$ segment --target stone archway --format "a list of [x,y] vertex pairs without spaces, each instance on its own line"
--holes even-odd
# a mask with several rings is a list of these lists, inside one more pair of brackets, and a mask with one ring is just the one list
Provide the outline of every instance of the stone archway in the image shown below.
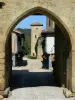
[[[44,3],[41,7],[40,3],[41,4],[43,0],[40,0],[41,3],[34,1],[36,2],[31,1],[28,5],[28,3],[23,1],[23,2],[18,1],[20,2],[18,2],[14,1],[14,2],[11,0],[13,3],[11,6],[11,2],[8,2],[7,7],[6,5],[3,9],[4,12],[1,14],[6,14],[5,16],[5,17],[4,21],[6,22],[7,19],[8,23],[6,24],[5,25],[6,25],[5,30],[3,27],[3,33],[4,33],[2,37],[3,37],[3,41],[2,39],[0,42],[1,49],[0,50],[3,55],[1,57],[1,66],[3,66],[1,71],[0,72],[1,74],[2,72],[1,76],[0,85],[1,94],[3,94],[3,92],[8,86],[9,88],[9,79],[10,75],[9,77],[10,69],[9,71],[11,63],[9,63],[9,60],[10,56],[11,56],[9,52],[10,52],[10,49],[8,43],[11,43],[9,42],[10,34],[13,29],[17,24],[22,19],[30,15],[31,14],[38,12],[47,16],[54,20],[60,28],[62,32],[63,32],[65,37],[68,37],[65,39],[69,40],[68,43],[72,45],[71,46],[74,51],[74,48],[74,38],[72,34],[74,31],[75,33],[74,28],[72,30],[72,27],[74,27],[74,25],[70,23],[69,19],[63,15],[62,14],[61,12],[63,12],[63,10],[61,10],[60,14],[58,11],[55,10],[59,8],[58,7],[61,8],[58,6],[59,7],[55,6],[57,7],[54,6],[51,6],[51,3],[49,2],[45,4]],[[71,59],[75,57],[75,55],[73,50],[73,53],[71,49],[71,52],[68,58],[67,73],[68,78],[67,79],[67,88],[71,90],[73,92],[75,92],[75,86],[74,82],[75,84],[74,79],[75,79],[74,72],[74,61],[75,60]],[[17,8],[16,8],[16,12],[15,12],[15,8],[12,8],[11,13],[9,9],[10,7],[10,10],[13,5],[18,8]],[[25,8],[24,9],[22,3],[26,4]],[[18,5],[22,8],[20,12],[20,10],[19,8],[18,6]],[[29,4],[33,5],[30,8]],[[2,28],[3,26],[4,24],[2,24]],[[6,16],[7,15],[8,13],[8,16]],[[49,3],[49,7],[48,5]],[[6,59],[7,57],[8,59]],[[6,10],[6,13],[5,12]],[[65,13],[66,15],[66,12]]]
[[[71,51],[71,43],[70,37],[68,31],[65,26],[60,22],[62,22],[60,18],[58,21],[58,17],[54,14],[53,13],[48,11],[48,10],[41,7],[36,7],[32,9],[31,9],[26,12],[26,14],[20,16],[18,20],[14,20],[17,21],[13,23],[12,26],[9,31],[8,34],[6,42],[6,56],[7,54],[10,58],[11,53],[10,55],[11,51],[9,54],[10,49],[9,51],[10,47],[9,49],[9,44],[7,44],[11,42],[8,42],[10,38],[10,34],[13,28],[13,26],[14,28],[18,21],[19,21],[23,18],[28,16],[32,14],[38,13],[43,14],[51,18],[55,21],[58,26],[58,28],[59,26],[61,31],[58,31],[63,34],[64,37],[60,39],[59,41],[59,43],[61,39],[62,39],[61,43],[62,41],[63,43],[63,39],[66,39],[69,44],[69,47],[68,47],[70,50],[67,52],[70,53]],[[63,68],[62,67],[60,68],[61,67],[55,67],[59,69],[57,70],[56,71],[56,76],[58,77],[55,77],[59,80],[60,80],[59,84],[62,85],[63,85],[63,74],[62,76],[63,72],[62,73]],[[9,83],[10,78],[9,80],[10,76],[8,75],[11,75],[9,68],[7,68],[8,70],[8,74],[6,70],[7,76],[6,74],[7,78],[6,76],[7,80],[6,78],[8,85],[7,83],[8,87],[10,82]],[[67,86],[66,87],[70,89],[71,89],[71,77],[67,79],[69,79],[70,80],[66,80],[66,84]],[[6,63],[11,61],[10,60],[9,58],[7,59],[5,59],[6,65],[4,66],[6,66],[10,65],[11,67],[11,63]],[[57,75],[59,72],[59,70],[61,70],[60,74],[60,78],[59,76],[57,76]],[[58,36],[58,40],[60,38],[58,33],[57,35],[56,33],[56,36]],[[58,43],[57,37],[56,38],[56,42],[58,45],[57,41]],[[71,69],[69,72],[70,76],[71,74]],[[59,63],[60,61],[61,56],[59,59]],[[61,64],[60,62],[60,66],[61,66]],[[59,64],[57,65],[58,66],[59,66]],[[58,55],[60,55],[59,53]],[[68,60],[69,58],[68,56]],[[70,67],[72,67],[71,65]],[[71,60],[70,61],[71,63]],[[68,75],[68,72],[67,73]],[[68,55],[69,56],[69,54]]]

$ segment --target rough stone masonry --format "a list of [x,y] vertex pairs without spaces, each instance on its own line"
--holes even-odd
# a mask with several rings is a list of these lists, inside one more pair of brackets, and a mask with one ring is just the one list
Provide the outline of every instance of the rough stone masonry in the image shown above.
[[[62,37],[61,35],[60,34],[61,39],[63,37],[66,37],[64,38],[67,42],[68,48],[69,51],[66,51],[66,53],[69,52],[66,62],[67,62],[66,73],[66,88],[70,90],[73,93],[75,93],[75,0],[0,0],[0,95],[2,95],[4,96],[4,92],[9,86],[10,88],[11,71],[11,41],[11,37],[10,35],[13,29],[19,21],[20,21],[24,18],[30,15],[38,12],[45,15],[49,17],[56,22],[56,23],[60,28],[63,33]],[[56,77],[60,80],[60,84],[63,84],[62,79],[63,81],[63,68],[62,64],[60,64],[60,68],[57,67],[56,73],[59,73],[60,75]],[[60,49],[60,52],[56,54],[60,55],[60,60],[58,56],[59,62],[62,62],[63,59],[61,54],[62,54]],[[60,45],[63,44],[63,48],[64,48],[63,39],[60,40],[62,40],[61,43],[59,38],[59,41]],[[58,33],[57,36],[56,34],[57,38],[58,38]],[[59,63],[58,64],[59,66]],[[60,72],[61,70],[61,73]],[[0,96],[1,97],[3,96]]]

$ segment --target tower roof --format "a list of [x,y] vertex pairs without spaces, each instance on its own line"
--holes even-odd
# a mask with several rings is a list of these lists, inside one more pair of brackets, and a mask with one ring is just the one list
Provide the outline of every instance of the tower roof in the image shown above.
[[38,22],[35,22],[30,25],[32,26],[42,26],[44,25]]
[[53,33],[54,31],[54,29],[50,27],[48,28],[47,28],[43,30],[42,29],[42,33]]

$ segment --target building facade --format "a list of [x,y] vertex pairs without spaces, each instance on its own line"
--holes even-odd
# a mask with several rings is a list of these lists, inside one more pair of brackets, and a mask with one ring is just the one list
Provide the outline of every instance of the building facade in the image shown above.
[[23,55],[24,41],[24,36],[21,32],[16,29],[14,29],[12,33],[12,65],[15,66],[19,64],[22,60]]
[[44,26],[40,23],[36,22],[32,24],[31,25],[31,56],[37,56],[37,50],[38,40],[41,35],[42,30],[42,26]]

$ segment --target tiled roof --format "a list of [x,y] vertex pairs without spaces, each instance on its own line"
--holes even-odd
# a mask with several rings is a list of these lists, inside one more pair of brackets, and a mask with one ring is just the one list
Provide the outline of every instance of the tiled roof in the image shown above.
[[44,25],[38,22],[35,22],[30,25],[32,26],[42,26]]
[[42,33],[50,33],[54,32],[54,29],[50,27],[48,28],[47,28],[43,30],[42,29]]
[[20,30],[15,29],[12,31],[18,34],[22,34],[22,32],[18,31]]

